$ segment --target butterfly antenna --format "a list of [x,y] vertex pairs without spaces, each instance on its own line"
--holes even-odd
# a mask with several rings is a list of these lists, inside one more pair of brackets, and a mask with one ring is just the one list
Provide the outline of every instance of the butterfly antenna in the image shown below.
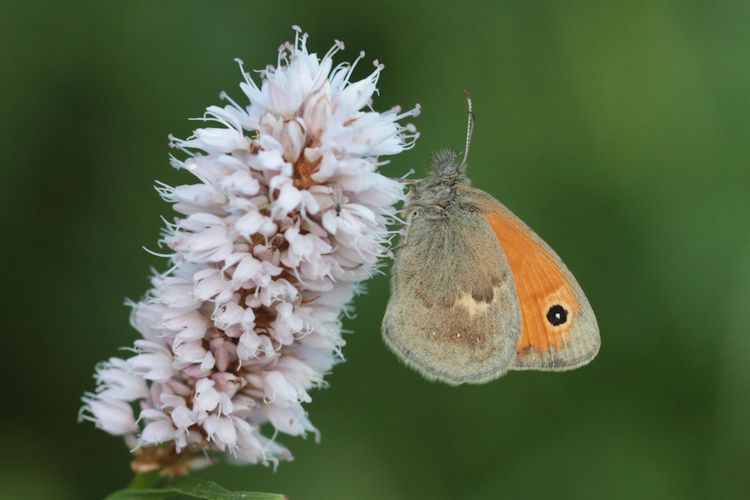
[[459,166],[459,170],[462,171],[465,169],[468,158],[469,151],[474,127],[475,123],[475,117],[472,110],[472,100],[470,95],[468,91],[464,90],[468,105],[468,119],[467,130],[466,143],[462,161]]

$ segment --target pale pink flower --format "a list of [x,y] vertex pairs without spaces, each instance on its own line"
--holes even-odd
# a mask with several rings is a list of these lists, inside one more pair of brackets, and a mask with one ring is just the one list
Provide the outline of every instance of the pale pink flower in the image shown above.
[[183,141],[170,136],[170,144],[188,157],[184,160],[173,157],[172,164],[193,173],[198,183],[172,187],[160,184],[157,189],[180,215],[166,225],[161,242],[172,250],[169,272],[152,278],[153,289],[133,307],[131,322],[144,338],[135,341],[130,358],[114,358],[96,368],[97,389],[83,398],[82,416],[111,434],[122,435],[137,454],[136,470],[173,464],[180,474],[206,457],[224,455],[235,463],[266,463],[292,458],[288,450],[274,440],[278,433],[294,435],[318,434],[302,405],[311,400],[310,389],[325,386],[324,377],[342,357],[341,317],[362,281],[370,277],[386,253],[391,234],[386,226],[395,218],[394,204],[404,199],[402,184],[377,172],[385,164],[378,156],[395,154],[411,147],[418,136],[413,125],[400,126],[398,120],[417,115],[420,110],[375,112],[370,106],[383,65],[376,62],[371,74],[358,82],[351,82],[352,71],[364,53],[351,64],[333,65],[333,57],[344,45],[339,41],[322,57],[307,51],[307,36],[296,27],[295,43],[280,46],[277,65],[262,70],[259,84],[242,68],[245,105],[222,94],[228,105],[208,107],[202,119],[208,124]]

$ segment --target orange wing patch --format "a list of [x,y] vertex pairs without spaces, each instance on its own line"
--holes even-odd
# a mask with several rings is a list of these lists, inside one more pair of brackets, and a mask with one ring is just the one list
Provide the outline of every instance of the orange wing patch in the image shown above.
[[491,212],[483,212],[496,235],[505,253],[512,272],[522,314],[522,331],[516,350],[521,354],[532,347],[540,353],[544,353],[551,347],[559,350],[566,343],[570,342],[570,331],[575,315],[580,312],[580,305],[564,272],[557,263],[558,259],[540,244],[527,227],[504,207],[498,206]]

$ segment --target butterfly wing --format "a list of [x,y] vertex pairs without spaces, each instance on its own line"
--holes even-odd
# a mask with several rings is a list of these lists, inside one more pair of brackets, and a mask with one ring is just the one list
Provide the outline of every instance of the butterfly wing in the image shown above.
[[480,212],[456,207],[441,217],[416,216],[411,219],[392,271],[391,295],[383,322],[383,336],[386,343],[405,363],[429,379],[456,385],[463,383],[481,383],[498,377],[510,369],[515,357],[521,326],[520,310],[513,285],[513,276],[502,249],[488,221]]
[[507,208],[486,193],[482,192],[476,203],[489,223],[504,251],[511,269],[522,315],[522,329],[512,369],[518,370],[531,369],[561,371],[575,368],[584,365],[594,358],[600,348],[600,338],[596,319],[589,303],[577,281],[556,253],[546,243]]

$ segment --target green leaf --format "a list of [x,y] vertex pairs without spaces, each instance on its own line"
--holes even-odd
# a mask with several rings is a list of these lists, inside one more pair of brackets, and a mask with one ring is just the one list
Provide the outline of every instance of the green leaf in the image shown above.
[[105,500],[155,500],[167,499],[179,495],[195,498],[213,500],[287,500],[285,495],[256,492],[230,491],[211,481],[199,480],[184,480],[172,486],[158,489],[126,489],[117,491],[107,496]]
[[105,497],[105,500],[138,500],[142,499],[157,500],[166,499],[175,492],[170,492],[171,489],[122,489],[124,490],[119,490]]

